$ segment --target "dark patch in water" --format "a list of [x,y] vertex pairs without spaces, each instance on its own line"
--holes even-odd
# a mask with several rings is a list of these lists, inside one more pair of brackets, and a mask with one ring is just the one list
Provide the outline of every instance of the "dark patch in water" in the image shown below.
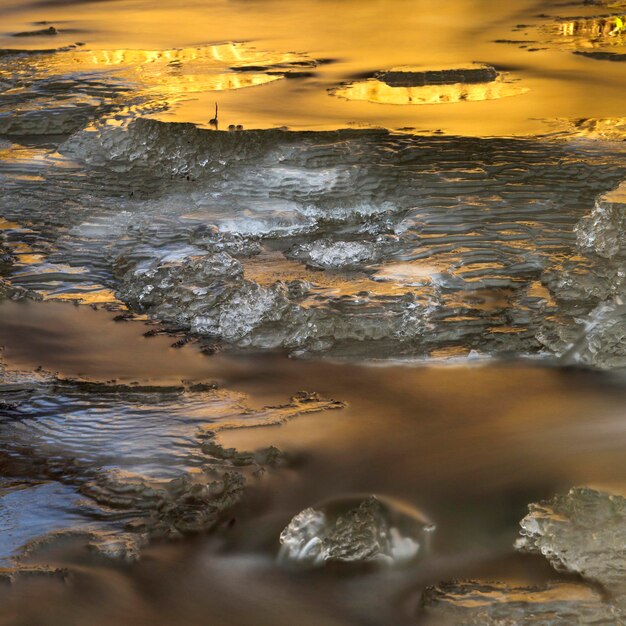
[[32,31],[26,31],[15,33],[11,36],[16,37],[26,37],[49,36],[54,36],[59,34],[59,31],[55,27],[51,26],[50,27],[43,29]]
[[574,51],[573,55],[574,54],[588,58],[598,60],[618,62],[622,62],[626,61],[626,54],[622,54],[618,53],[597,51],[590,52],[586,51]]

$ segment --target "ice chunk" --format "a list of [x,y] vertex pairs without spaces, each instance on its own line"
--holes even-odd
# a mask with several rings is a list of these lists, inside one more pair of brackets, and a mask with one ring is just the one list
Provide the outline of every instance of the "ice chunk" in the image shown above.
[[616,594],[623,595],[626,591],[626,498],[588,488],[576,487],[564,495],[556,495],[550,500],[529,506],[529,513],[521,522],[521,536],[516,543],[517,550],[544,555],[557,570],[577,573],[589,580],[597,582]]
[[584,255],[573,256],[564,262],[555,263],[543,274],[542,281],[550,290],[559,306],[561,314],[558,322],[548,318],[538,335],[538,339],[552,350],[560,354],[564,362],[579,363],[605,369],[626,366],[626,307],[624,303],[626,296],[626,239],[624,235],[626,224],[624,217],[626,209],[626,181],[619,186],[596,199],[595,205],[590,214],[582,218],[575,227],[579,248]]
[[612,258],[626,251],[626,182],[622,182],[620,186],[599,198],[589,216],[584,217],[575,228],[578,238],[578,245],[584,250],[593,252],[605,258]]
[[236,342],[248,337],[255,329],[265,323],[272,322],[279,322],[290,306],[284,286],[279,283],[269,288],[265,288],[255,283],[245,281],[237,288],[233,290],[229,298],[223,301],[219,307],[212,307],[193,317],[191,321],[191,330],[203,334],[221,337],[227,341]]
[[190,257],[182,260],[160,261],[141,263],[126,272],[121,278],[120,291],[125,300],[138,308],[145,308],[154,305],[165,306],[171,302],[185,302],[202,290],[207,299],[209,291],[213,292],[215,298],[219,298],[228,283],[241,279],[243,272],[241,264],[224,251],[219,253]]
[[579,335],[563,354],[562,358],[565,362],[574,363],[580,363],[604,369],[626,367],[626,306],[617,302],[605,302],[596,307],[584,321],[583,328]]
[[259,201],[243,203],[239,202],[237,209],[238,214],[233,216],[233,209],[231,208],[229,217],[214,219],[220,230],[225,234],[249,237],[269,237],[294,236],[313,231],[317,225],[315,220],[298,212],[296,203],[288,202],[280,202],[274,201]]
[[374,562],[386,564],[397,564],[411,561],[429,549],[431,535],[435,527],[416,511],[399,503],[375,496],[352,496],[331,500],[314,507],[310,507],[298,513],[280,535],[281,548],[278,559],[284,563],[292,563],[314,567],[329,562],[355,563]]
[[372,242],[319,240],[314,242],[298,245],[290,251],[289,256],[305,261],[310,266],[325,269],[333,269],[355,267],[368,263],[374,262],[380,254],[380,246]]
[[[382,296],[363,291],[352,297],[338,297],[328,303],[311,300],[307,305],[301,302],[304,295],[302,282],[277,280],[264,285],[245,278],[241,263],[225,252],[185,257],[185,248],[166,248],[139,250],[139,261],[122,255],[116,265],[121,278],[118,292],[120,297],[133,308],[148,312],[156,318],[192,332],[243,347],[305,349],[315,351],[325,350],[334,345],[390,339],[410,342],[421,336],[426,326],[430,312],[429,304],[412,294],[397,294]],[[211,247],[212,243],[207,238],[205,246]],[[143,253],[154,256],[140,257]]]

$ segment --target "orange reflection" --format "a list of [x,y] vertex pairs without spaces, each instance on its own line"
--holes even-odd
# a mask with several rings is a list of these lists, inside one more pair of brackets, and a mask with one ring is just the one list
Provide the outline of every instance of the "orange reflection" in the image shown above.
[[499,81],[471,84],[458,83],[449,85],[427,85],[412,87],[392,87],[383,82],[375,79],[368,80],[352,83],[334,90],[330,93],[336,96],[350,100],[362,100],[378,104],[413,105],[439,104],[493,100],[527,93],[529,90],[514,83]]
[[[89,50],[75,49],[36,56],[28,61],[32,69],[36,69],[39,76],[71,72],[85,73],[90,71],[115,70],[110,78],[116,81],[128,81],[144,88],[162,89],[167,92],[181,91],[195,86],[197,90],[235,89],[277,80],[295,68],[315,66],[315,61],[303,54],[266,51],[244,43],[226,43],[199,47],[158,50],[136,50],[130,49],[108,50]],[[272,70],[270,75],[264,70]]]
[[100,288],[96,285],[82,287],[85,289],[93,288],[93,291],[85,291],[65,293],[53,293],[41,291],[36,292],[40,294],[43,300],[66,301],[79,302],[83,304],[115,304],[117,308],[124,309],[128,308],[120,301],[119,301],[113,291],[105,288]]
[[[312,285],[309,297],[303,302],[303,306],[316,306],[320,304],[314,297],[322,293],[325,297],[354,296],[359,293],[366,292],[373,297],[380,296],[390,296],[417,292],[411,285],[373,280],[362,272],[321,271],[309,269],[303,263],[285,258],[280,252],[267,252],[243,261],[245,277],[264,286],[274,285],[277,280],[281,281],[304,280]],[[346,280],[346,273],[350,273],[350,280]]]
[[261,85],[279,80],[284,77],[280,75],[260,73],[244,73],[240,74],[230,73],[203,75],[186,75],[173,77],[164,84],[152,87],[149,91],[162,94],[166,97],[174,98],[187,93],[195,93],[207,91],[221,91],[241,89]]
[[54,55],[59,62],[86,67],[121,65],[132,67],[141,66],[145,71],[149,65],[166,67],[173,72],[195,65],[210,65],[218,67],[279,66],[305,62],[314,63],[308,56],[291,52],[283,53],[258,49],[250,44],[237,42],[231,42],[222,44],[195,47],[158,50],[122,49],[118,50],[74,50]]
[[[263,50],[247,43],[228,42],[223,44],[159,50],[133,49],[115,49],[87,50],[80,48],[49,52],[25,57],[9,57],[5,67],[0,68],[0,81],[4,76],[10,81],[20,73],[34,81],[57,76],[71,76],[75,84],[76,95],[57,100],[54,104],[56,114],[75,111],[79,106],[87,110],[96,109],[108,101],[125,114],[149,114],[170,109],[174,105],[203,93],[239,90],[278,81],[293,71],[316,66],[316,61],[304,54]],[[49,98],[30,97],[16,107],[12,106],[11,112],[25,113],[50,108]],[[17,97],[24,87],[20,85],[7,91]],[[83,84],[89,85],[85,92],[96,90],[96,95],[83,94]],[[127,95],[130,99],[127,106],[123,100]]]

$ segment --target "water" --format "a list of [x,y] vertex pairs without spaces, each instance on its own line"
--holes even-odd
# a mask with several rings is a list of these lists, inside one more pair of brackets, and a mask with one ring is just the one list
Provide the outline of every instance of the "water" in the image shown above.
[[621,524],[625,473],[622,436],[626,355],[623,71],[626,45],[617,25],[623,3],[551,3],[523,0],[502,7],[478,0],[403,2],[206,2],[182,0],[155,7],[139,0],[4,3],[0,49],[0,579],[0,624],[206,623],[208,614],[221,624],[622,623],[624,570]]

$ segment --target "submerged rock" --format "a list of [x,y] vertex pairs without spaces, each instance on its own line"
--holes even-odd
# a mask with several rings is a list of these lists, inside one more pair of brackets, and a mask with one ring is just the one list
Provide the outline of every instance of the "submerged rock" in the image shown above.
[[280,535],[281,548],[278,559],[283,563],[316,567],[328,562],[357,563],[373,562],[392,565],[409,562],[429,551],[431,536],[435,528],[416,511],[387,499],[374,496],[361,498],[354,496],[332,500],[304,510],[294,517]]
[[140,557],[141,549],[147,542],[147,535],[138,533],[102,533],[99,535],[94,535],[88,545],[90,549],[104,557],[115,560],[121,560],[129,562],[137,561]]
[[[148,535],[141,532],[127,532],[123,532],[118,529],[108,531],[105,526],[99,527],[94,523],[82,526],[55,530],[36,537],[22,546],[20,551],[15,560],[20,564],[26,558],[36,557],[38,552],[44,551],[54,545],[70,541],[75,541],[102,557],[116,561],[125,561],[129,563],[139,560],[141,549],[148,541]],[[42,566],[46,572],[49,568],[46,566]]]

